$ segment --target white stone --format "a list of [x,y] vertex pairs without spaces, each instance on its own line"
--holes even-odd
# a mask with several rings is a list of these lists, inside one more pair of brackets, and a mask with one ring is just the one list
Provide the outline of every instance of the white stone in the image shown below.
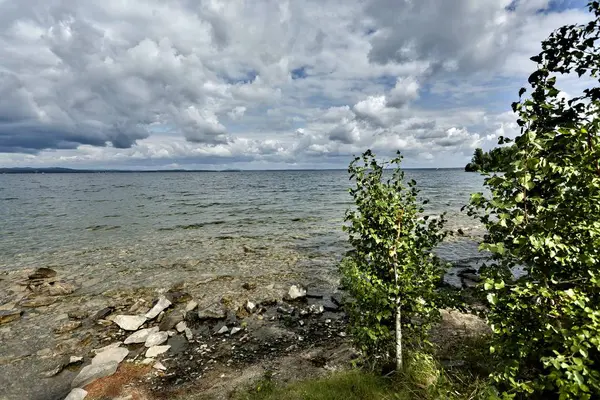
[[168,369],[160,362],[156,362],[153,366],[153,368],[161,371],[165,371]]
[[77,356],[70,356],[70,358],[68,364],[72,364],[77,363],[83,360],[83,357]]
[[118,347],[123,343],[121,342],[116,342],[109,345],[105,346],[101,348],[92,350],[93,353],[96,354],[103,352],[106,350],[112,349]]
[[149,319],[152,319],[158,316],[158,315],[172,304],[165,296],[161,296],[155,306],[147,313],[146,313],[145,317]]
[[170,331],[167,331],[168,336],[171,337],[175,336],[176,334],[176,332],[172,330],[168,330]]
[[187,304],[185,310],[185,312],[190,312],[197,308],[198,307],[198,303],[196,301],[192,300],[190,300]]
[[96,354],[96,355],[92,360],[92,365],[107,364],[107,363],[116,362],[117,364],[123,361],[130,351],[127,348],[117,347],[116,348],[112,348]]
[[113,322],[117,324],[121,329],[130,331],[134,331],[138,329],[142,325],[146,322],[147,318],[144,316],[122,315],[118,315],[114,317]]
[[88,392],[80,388],[75,388],[70,392],[64,400],[82,400],[87,396]]
[[79,373],[75,378],[72,383],[71,388],[82,387],[98,379],[109,376],[115,373],[119,365],[119,362],[108,362],[110,363],[95,364],[91,364],[81,369]]
[[185,336],[188,341],[191,341],[193,338],[193,334],[191,330],[191,329],[186,327],[184,333],[185,331]]
[[146,340],[151,334],[159,331],[159,327],[151,327],[153,328],[148,328],[142,329],[136,332],[135,332],[125,339],[124,344],[144,343]]
[[230,334],[233,335],[234,335],[242,330],[242,328],[238,327],[233,327]]
[[180,321],[175,327],[177,331],[177,332],[181,333],[181,332],[185,331],[186,327],[187,327],[185,321]]
[[164,353],[168,351],[171,347],[170,345],[164,345],[162,346],[158,346],[150,347],[146,352],[145,356],[148,358],[152,358]]
[[151,364],[151,363],[155,362],[155,359],[153,358],[145,358],[142,362],[142,364],[147,365]]
[[250,301],[247,301],[245,305],[245,309],[250,313],[252,314],[256,309],[256,304]]
[[221,327],[217,333],[219,334],[223,334],[228,332],[229,330],[229,329],[226,325],[222,327]]
[[148,348],[160,345],[167,341],[169,337],[169,336],[167,332],[155,332],[151,334],[150,334],[144,344]]
[[293,300],[305,297],[307,292],[304,288],[301,287],[296,285],[292,285],[289,290],[288,293],[288,298],[292,300]]

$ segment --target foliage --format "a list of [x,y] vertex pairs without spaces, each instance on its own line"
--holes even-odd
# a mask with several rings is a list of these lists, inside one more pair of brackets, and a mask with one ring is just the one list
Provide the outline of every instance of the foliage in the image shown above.
[[497,172],[504,171],[511,160],[515,152],[515,146],[504,146],[502,147],[497,147],[485,153],[480,147],[476,149],[470,163],[465,166],[465,172]]
[[[350,179],[355,180],[356,186],[350,190],[356,207],[347,211],[345,221],[349,224],[343,228],[349,233],[349,241],[353,249],[341,264],[342,283],[354,301],[348,306],[353,337],[371,365],[383,365],[396,356],[395,341],[395,317],[399,306],[401,310],[401,323],[403,335],[409,344],[422,342],[430,325],[439,315],[435,301],[437,297],[436,286],[443,274],[443,266],[431,250],[446,236],[442,231],[444,218],[431,218],[422,215],[425,210],[417,202],[418,192],[415,181],[404,182],[404,174],[399,166],[402,158],[400,154],[389,163],[395,168],[391,171],[385,171],[386,163],[379,164],[369,149],[360,157],[356,157],[349,166]],[[389,177],[384,181],[384,170]]]
[[[542,45],[542,52],[531,59],[538,63],[538,69],[528,78],[533,91],[529,99],[521,98],[527,89],[520,89],[520,101],[513,104],[513,110],[518,113],[522,133],[514,140],[516,153],[502,175],[493,175],[485,180],[492,196],[486,199],[481,193],[472,195],[470,213],[479,215],[488,230],[481,247],[494,253],[494,262],[487,268],[484,286],[490,306],[488,318],[494,333],[492,350],[502,359],[501,366],[493,375],[501,396],[505,398],[582,399],[599,398],[600,394],[600,234],[600,177],[598,140],[600,87],[595,86],[584,91],[582,96],[566,100],[556,86],[556,75],[574,73],[593,82],[597,81],[600,64],[600,52],[595,43],[600,34],[600,6],[595,0],[588,5],[595,18],[586,25],[565,26],[554,32]],[[523,267],[525,275],[518,279],[513,278],[511,270],[517,266]],[[500,137],[500,144],[507,141]]]

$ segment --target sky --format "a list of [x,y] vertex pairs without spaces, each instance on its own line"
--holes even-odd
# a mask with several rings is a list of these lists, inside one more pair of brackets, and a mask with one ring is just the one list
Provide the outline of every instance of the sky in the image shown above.
[[[585,0],[110,0],[96,1],[66,0],[0,0],[0,166],[143,169],[227,169],[346,168],[353,155],[370,148],[382,158],[401,150],[405,167],[464,167],[476,147],[494,148],[500,135],[513,137],[519,132],[510,106],[536,65],[528,59],[540,51],[540,42],[559,26],[590,21]],[[566,97],[576,96],[584,87],[575,77],[558,81]]]

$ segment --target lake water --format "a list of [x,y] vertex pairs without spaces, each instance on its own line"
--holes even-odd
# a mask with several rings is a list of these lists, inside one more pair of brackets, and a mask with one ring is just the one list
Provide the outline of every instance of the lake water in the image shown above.
[[[0,174],[0,271],[47,266],[57,268],[85,280],[87,275],[102,279],[91,280],[85,289],[91,292],[101,292],[111,285],[117,284],[134,286],[157,285],[201,272],[208,274],[248,275],[292,272],[323,281],[334,279],[337,262],[347,249],[345,233],[341,230],[345,210],[352,204],[348,189],[351,183],[346,171],[283,171],[172,173]],[[481,233],[478,223],[460,211],[471,193],[482,190],[483,176],[459,170],[408,170],[407,177],[417,180],[423,197],[428,198],[427,213],[436,214],[447,211],[448,229],[461,229],[476,236]],[[480,257],[473,239],[453,237],[437,249],[442,258],[455,262]],[[241,260],[244,247],[256,255],[250,260]]]

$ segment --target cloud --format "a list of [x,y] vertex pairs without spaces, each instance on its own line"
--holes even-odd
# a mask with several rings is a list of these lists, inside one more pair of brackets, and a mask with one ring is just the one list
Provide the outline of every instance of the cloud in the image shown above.
[[[36,165],[121,166],[226,164],[231,165],[346,165],[349,156],[370,147],[391,155],[398,148],[406,153],[408,162],[454,166],[464,164],[473,145],[492,146],[499,134],[515,135],[514,115],[506,113],[533,65],[528,58],[539,50],[539,42],[552,30],[564,24],[589,20],[582,7],[575,9],[547,1],[459,0],[451,2],[395,0],[253,0],[175,0],[166,2],[155,0],[106,0],[101,2],[20,0],[0,2],[0,165]],[[581,82],[566,79],[564,95],[575,96],[582,88]]]

